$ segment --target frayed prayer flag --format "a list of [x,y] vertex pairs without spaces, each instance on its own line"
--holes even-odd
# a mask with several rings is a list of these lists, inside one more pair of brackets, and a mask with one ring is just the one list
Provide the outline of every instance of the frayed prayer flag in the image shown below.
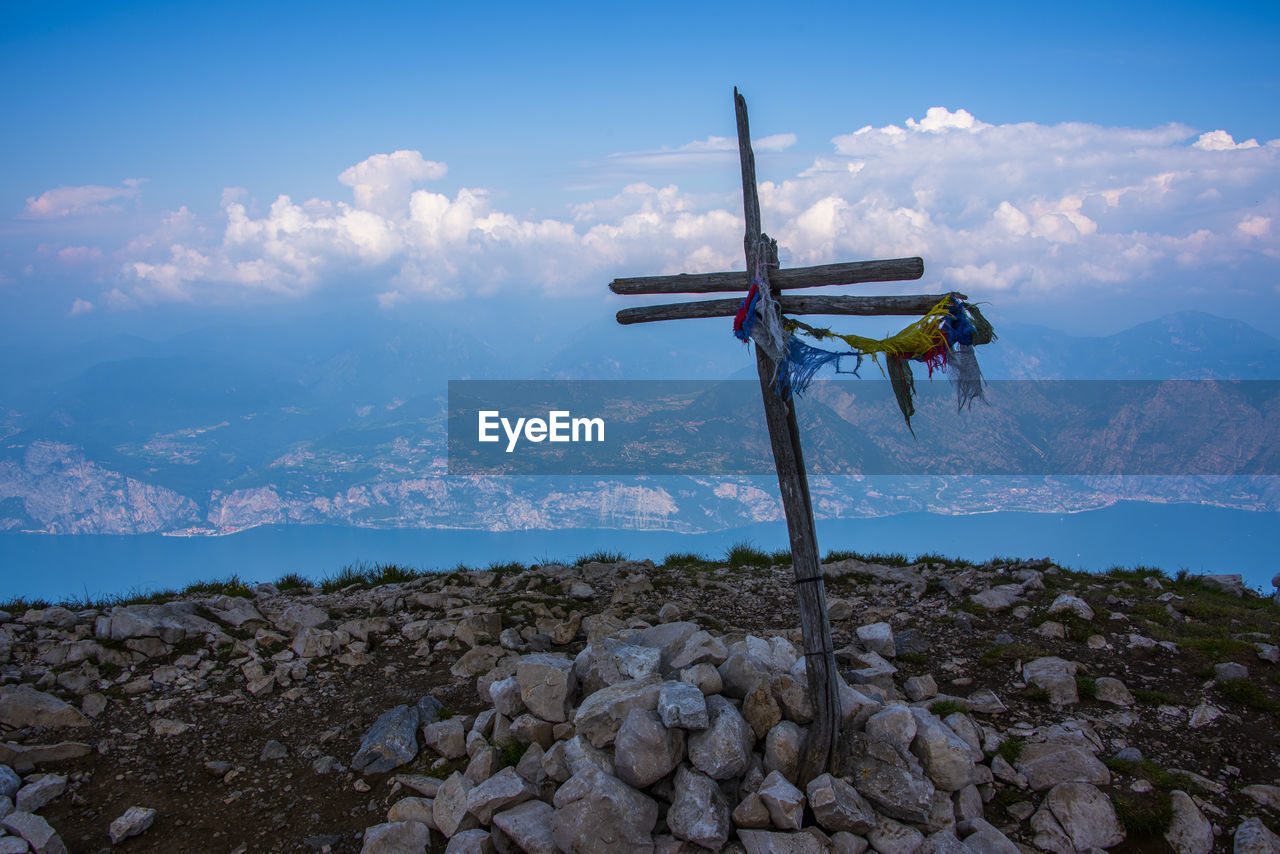
[[746,298],[741,302],[734,319],[733,327],[735,336],[744,343],[749,341],[756,318],[756,311],[759,300],[759,291],[757,282],[753,282]]
[[886,359],[888,376],[901,412],[911,434],[915,438],[914,430],[911,425],[910,419],[915,412],[913,399],[914,395],[914,379],[908,358],[891,356]]
[[958,344],[952,349],[950,374],[951,382],[955,385],[957,396],[957,411],[970,408],[975,399],[987,403],[983,389],[984,380],[978,365],[973,346],[964,344]]
[[[852,351],[842,353],[829,351],[810,346],[793,334],[788,339],[788,348],[786,385],[794,395],[802,396],[820,369],[834,361],[837,373],[851,373],[857,377],[862,361],[862,354]],[[840,371],[840,360],[852,357],[858,361],[853,371]],[[778,365],[781,374],[782,365]]]

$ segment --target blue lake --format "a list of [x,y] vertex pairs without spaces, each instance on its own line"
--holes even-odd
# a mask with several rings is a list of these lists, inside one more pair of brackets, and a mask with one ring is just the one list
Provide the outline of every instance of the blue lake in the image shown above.
[[[396,563],[422,569],[449,569],[461,563],[480,569],[494,562],[568,561],[598,549],[658,560],[677,550],[719,557],[733,544],[745,541],[764,550],[786,549],[788,539],[782,522],[703,534],[590,529],[499,533],[447,530],[391,530],[298,526],[262,527],[223,537],[191,538],[136,536],[0,534],[0,600],[18,596],[56,599],[180,587],[193,582],[236,574],[249,581],[271,581],[290,571],[318,580],[356,562]],[[1070,568],[1100,571],[1115,566],[1154,565],[1171,574],[1182,568],[1195,572],[1243,574],[1248,585],[1270,592],[1270,579],[1280,567],[1274,545],[1280,532],[1280,514],[1229,510],[1201,506],[1124,503],[1077,514],[996,513],[955,517],[916,513],[869,519],[824,520],[817,525],[822,553],[836,549],[865,552],[936,553],[979,561],[995,556],[1027,558],[1048,557]]]

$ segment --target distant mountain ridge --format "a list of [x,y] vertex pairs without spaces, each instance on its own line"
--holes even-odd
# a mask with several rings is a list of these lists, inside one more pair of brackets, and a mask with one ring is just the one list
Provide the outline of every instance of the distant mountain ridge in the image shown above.
[[991,378],[1028,379],[1280,379],[1280,340],[1243,322],[1222,318],[1200,311],[1182,311],[1107,336],[1097,337],[1075,336],[1038,325],[1008,324],[998,330],[1001,339],[978,352],[984,371]]
[[[123,336],[34,353],[0,350],[0,530],[131,533],[190,530],[221,532],[269,522],[496,529],[584,524],[716,527],[755,521],[777,511],[771,484],[740,477],[729,490],[709,480],[656,484],[639,479],[618,479],[573,485],[512,478],[482,482],[446,477],[444,412],[448,378],[652,379],[754,377],[754,359],[720,322],[703,321],[618,328],[609,317],[560,336],[530,336],[523,328],[539,328],[515,312],[503,329],[469,328],[446,315],[363,327],[336,319],[300,321],[288,327],[211,327],[158,342]],[[1034,325],[1002,324],[998,341],[978,351],[989,379],[1280,378],[1280,340],[1245,323],[1200,312],[1180,312],[1107,336],[1081,337]],[[819,502],[828,514],[872,512],[877,506],[967,512],[964,504],[994,510],[1016,503],[1001,486],[945,491],[956,499],[938,504],[934,484],[898,486],[906,505],[870,500],[866,483],[830,487]],[[1203,500],[1256,509],[1271,502],[1272,489],[1177,485],[1164,496],[1149,485],[1118,488],[1105,495],[1164,500]],[[1090,487],[1081,487],[1055,506],[1087,505]],[[852,446],[843,443],[813,446],[815,456]],[[827,429],[841,429],[834,412],[822,414]],[[1054,506],[1036,486],[1037,506]],[[866,365],[863,376],[879,378],[875,368]]]

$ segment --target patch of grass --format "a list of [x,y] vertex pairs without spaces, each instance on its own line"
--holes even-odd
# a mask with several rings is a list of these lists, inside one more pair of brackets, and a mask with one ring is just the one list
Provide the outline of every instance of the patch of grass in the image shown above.
[[1197,619],[1210,620],[1225,618],[1252,622],[1258,619],[1275,621],[1275,607],[1269,598],[1255,595],[1239,597],[1206,585],[1200,578],[1179,573],[1171,588],[1185,599],[1175,606],[1184,613]]
[[867,563],[874,563],[892,566],[910,566],[912,562],[905,554],[896,552],[890,553],[864,553],[847,550],[830,550],[826,556],[823,562],[832,562],[850,559],[855,559]]
[[1033,646],[1017,643],[995,645],[984,651],[980,657],[980,661],[991,664],[1001,661],[1021,660],[1026,661],[1033,660],[1048,655],[1047,651]]
[[580,567],[593,562],[605,564],[615,564],[628,560],[628,556],[624,553],[600,550],[580,556],[576,559],[574,565]]
[[785,549],[772,552],[769,556],[771,564],[783,566],[789,566],[792,562],[792,554],[790,549]]
[[671,553],[664,558],[661,568],[666,571],[655,575],[653,582],[660,591],[667,592],[680,589],[690,581],[704,576],[717,574],[723,566],[723,562],[714,561],[692,553]]
[[1166,705],[1177,705],[1176,699],[1164,692],[1158,690],[1136,687],[1131,689],[1131,693],[1134,697],[1136,702],[1145,705],[1155,706]]
[[895,663],[903,665],[915,669],[922,669],[929,663],[929,659],[926,654],[918,652],[908,652],[899,654],[895,658]]
[[1175,608],[1191,619],[1226,627],[1234,624],[1242,626],[1240,630],[1255,630],[1262,627],[1253,619],[1254,615],[1240,604],[1245,600],[1216,600],[1209,595],[1228,596],[1214,591],[1206,591],[1202,593],[1184,597],[1182,601],[1176,603]]
[[415,580],[422,576],[421,572],[412,568],[403,567],[397,564],[379,564],[368,571],[367,576],[369,583],[375,586],[388,584],[403,583]]
[[144,591],[134,589],[129,594],[119,597],[115,603],[120,605],[139,604],[162,604],[172,601],[180,595],[178,591],[171,589]]
[[970,599],[966,598],[959,603],[958,608],[961,610],[974,615],[984,617],[989,614],[989,610],[981,604]]
[[332,593],[352,586],[369,587],[366,575],[367,568],[363,564],[359,565],[347,565],[341,568],[336,574],[322,578],[320,588],[323,593]]
[[940,718],[956,712],[965,712],[964,705],[952,700],[943,700],[930,704],[929,711]]
[[1190,792],[1194,791],[1199,792],[1200,788],[1193,779],[1184,774],[1169,771],[1158,763],[1148,759],[1135,761],[1112,757],[1103,761],[1108,768],[1116,773],[1146,780],[1156,788],[1166,792],[1177,789]]
[[527,751],[530,745],[512,739],[501,743],[496,746],[498,757],[498,769],[517,765]]
[[251,589],[236,573],[225,579],[204,581],[199,581],[189,585],[182,590],[183,595],[225,595],[249,598],[253,596]]
[[46,600],[38,598],[33,599],[29,599],[19,596],[0,602],[0,610],[6,611],[15,616],[19,616],[27,611],[31,609],[42,610],[52,607],[52,603]]
[[1092,677],[1077,675],[1075,679],[1078,695],[1083,699],[1087,699],[1092,700],[1097,698],[1097,692],[1096,679]]
[[994,753],[1012,765],[1017,762],[1021,756],[1026,742],[1022,738],[1012,737],[1002,742]]
[[1165,627],[1169,626],[1172,621],[1172,617],[1163,603],[1149,602],[1140,602],[1135,604],[1131,611],[1132,615],[1141,618],[1149,623]]
[[756,548],[746,541],[742,541],[731,546],[726,552],[726,560],[730,569],[740,569],[746,567],[768,567],[772,564],[771,555]]
[[1173,819],[1172,802],[1168,792],[1158,790],[1142,794],[1122,791],[1115,792],[1112,796],[1117,815],[1128,834],[1135,835],[1162,835],[1169,827]]
[[364,589],[375,586],[409,582],[422,577],[424,572],[396,564],[372,564],[362,562],[344,566],[335,574],[322,579],[320,585],[321,592],[330,593],[353,586]]
[[714,562],[698,554],[690,552],[677,552],[666,555],[662,562],[663,566],[669,567],[691,565],[700,565],[713,566]]
[[68,596],[58,603],[60,606],[72,611],[88,610],[94,608],[104,608],[115,602],[111,597],[94,598],[86,591],[81,596]]
[[1148,577],[1155,577],[1163,581],[1168,580],[1168,576],[1161,569],[1145,566],[1138,566],[1130,569],[1117,566],[1113,566],[1104,573],[1105,577],[1115,580],[1139,582]]
[[1268,695],[1261,685],[1246,677],[1226,680],[1217,683],[1217,690],[1229,701],[1259,711],[1266,712],[1270,714],[1280,716],[1280,703]]
[[1256,651],[1252,644],[1228,638],[1212,637],[1181,637],[1178,642],[1186,648],[1200,653],[1217,661],[1236,659],[1243,657],[1247,660],[1255,656]]
[[[528,567],[523,563],[515,561],[501,562],[495,561],[486,566],[486,571],[492,572],[499,575],[517,574],[527,571]],[[463,571],[467,572],[472,571],[460,564],[454,571]]]
[[309,589],[312,585],[311,581],[297,572],[291,572],[279,577],[274,583],[278,590],[283,591],[301,589]]

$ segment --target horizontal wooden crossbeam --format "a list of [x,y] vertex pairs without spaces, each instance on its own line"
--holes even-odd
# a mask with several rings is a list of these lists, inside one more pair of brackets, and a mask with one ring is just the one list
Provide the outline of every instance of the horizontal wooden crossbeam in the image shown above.
[[[784,314],[815,314],[877,316],[890,315],[924,315],[943,298],[945,294],[925,294],[921,295],[872,296],[819,295],[782,296],[779,303]],[[735,315],[741,302],[740,298],[734,298],[629,308],[617,312],[617,321],[624,325],[680,319],[730,317]],[[966,295],[952,292],[959,299],[967,299]]]
[[[769,276],[770,283],[775,290],[870,282],[918,280],[923,274],[923,260],[919,257],[907,258],[841,263],[808,267],[771,270]],[[747,272],[721,272],[716,273],[624,278],[614,279],[609,286],[614,293],[626,295],[673,293],[705,293],[742,291],[748,289]]]

